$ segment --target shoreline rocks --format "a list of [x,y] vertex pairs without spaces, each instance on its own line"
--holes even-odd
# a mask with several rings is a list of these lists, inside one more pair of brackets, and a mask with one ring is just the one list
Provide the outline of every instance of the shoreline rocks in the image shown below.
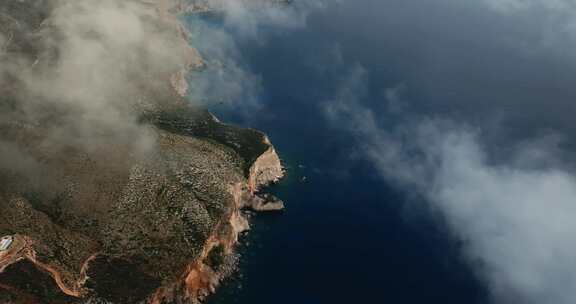
[[266,212],[281,211],[285,210],[285,206],[283,201],[273,195],[265,193],[266,194],[259,194],[252,196],[249,201],[245,205],[245,207],[256,212]]

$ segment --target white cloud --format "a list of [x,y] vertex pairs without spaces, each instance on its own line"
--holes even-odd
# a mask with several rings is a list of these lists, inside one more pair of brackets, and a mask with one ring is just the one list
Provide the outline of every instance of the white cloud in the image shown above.
[[562,12],[568,12],[572,11],[572,14],[576,8],[576,4],[571,0],[484,0],[490,7],[498,11],[506,13],[515,13],[532,9],[542,9],[551,11]]
[[[0,48],[0,91],[3,101],[0,115],[3,126],[42,126],[41,135],[42,144],[51,146],[55,151],[71,146],[86,153],[113,144],[120,144],[136,154],[149,152],[154,146],[155,139],[153,133],[139,122],[145,103],[150,107],[177,101],[170,93],[170,76],[181,69],[186,63],[186,52],[189,46],[179,35],[175,26],[160,19],[154,8],[135,0],[124,1],[112,0],[93,1],[87,0],[57,0],[59,1],[22,2],[6,13],[22,14],[16,9],[45,14],[38,21],[31,17],[23,19],[18,26],[0,28],[6,38],[3,43],[12,49],[4,54]],[[8,159],[12,159],[18,154],[3,149],[0,154],[11,152]],[[22,145],[21,138],[12,138],[17,144]],[[4,18],[13,18],[5,14]],[[33,7],[40,4],[44,7]]]
[[245,36],[253,38],[257,38],[259,33],[259,28],[263,26],[272,26],[292,29],[305,27],[309,15],[313,10],[322,8],[326,5],[325,0],[297,1],[292,1],[285,3],[281,0],[198,0],[205,2],[207,6],[224,13],[225,26],[232,28],[238,33]]
[[233,109],[238,116],[251,117],[261,106],[259,99],[262,89],[261,77],[247,67],[238,45],[239,41],[257,44],[265,43],[265,35],[263,29],[279,31],[301,29],[306,27],[309,13],[324,6],[324,0],[300,1],[284,5],[281,1],[255,0],[197,0],[198,3],[204,3],[198,7],[210,7],[219,13],[222,18],[220,24],[214,25],[214,20],[208,20],[191,16],[189,20],[189,29],[191,33],[191,43],[200,50],[207,63],[205,70],[190,77],[191,83],[190,97],[194,101],[200,101],[206,104],[221,104]]
[[[328,117],[333,124],[355,134],[358,140],[358,150],[370,160],[385,179],[409,192],[420,194],[444,216],[454,236],[464,242],[464,253],[481,278],[485,280],[495,303],[552,304],[568,304],[576,302],[576,177],[572,171],[557,166],[551,167],[545,156],[551,156],[544,141],[530,143],[530,158],[524,153],[509,155],[505,164],[492,161],[479,138],[480,131],[455,122],[423,117],[410,117],[394,127],[382,127],[383,118],[357,101],[362,98],[367,75],[361,68],[356,68],[343,80],[340,92],[325,105]],[[541,164],[527,164],[527,159],[537,162],[544,160]]]

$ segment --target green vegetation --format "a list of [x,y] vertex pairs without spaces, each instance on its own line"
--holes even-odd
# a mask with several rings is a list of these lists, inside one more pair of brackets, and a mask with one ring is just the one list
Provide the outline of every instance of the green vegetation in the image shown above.
[[223,265],[225,260],[225,250],[224,246],[220,245],[217,245],[210,251],[205,262],[206,264],[216,271],[219,271]]
[[251,166],[256,160],[261,155],[269,148],[268,144],[264,142],[264,134],[256,130],[241,128],[217,122],[207,110],[191,107],[186,107],[167,111],[163,111],[156,113],[147,115],[143,120],[150,122],[160,128],[169,132],[176,134],[208,139],[223,145],[235,151],[244,161],[242,166],[245,176],[248,176],[249,170]]

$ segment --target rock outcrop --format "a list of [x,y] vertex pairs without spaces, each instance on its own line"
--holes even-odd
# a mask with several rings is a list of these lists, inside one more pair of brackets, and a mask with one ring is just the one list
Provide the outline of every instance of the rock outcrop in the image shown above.
[[285,209],[284,202],[278,198],[272,195],[268,194],[262,194],[260,195],[254,195],[246,200],[245,207],[257,212],[281,211]]
[[266,186],[279,181],[284,176],[284,170],[278,155],[266,136],[264,140],[267,146],[268,144],[268,149],[264,152],[254,161],[249,170],[249,180],[248,180],[250,191],[254,193],[258,191],[262,186]]

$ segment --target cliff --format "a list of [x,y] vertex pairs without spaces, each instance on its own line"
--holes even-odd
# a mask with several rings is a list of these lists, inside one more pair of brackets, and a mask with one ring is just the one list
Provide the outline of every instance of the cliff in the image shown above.
[[[206,110],[190,105],[183,97],[187,89],[185,73],[202,66],[202,60],[186,41],[186,33],[172,13],[184,9],[181,2],[168,0],[126,1],[42,0],[0,2],[0,235],[12,235],[14,241],[6,251],[0,251],[0,303],[195,303],[214,291],[221,280],[233,271],[237,259],[234,250],[239,234],[250,227],[241,209],[276,210],[283,208],[280,202],[258,194],[260,188],[280,179],[283,174],[280,160],[268,138],[261,132],[223,124]],[[123,38],[118,36],[118,28],[125,30]],[[111,28],[108,20],[117,20]]]

